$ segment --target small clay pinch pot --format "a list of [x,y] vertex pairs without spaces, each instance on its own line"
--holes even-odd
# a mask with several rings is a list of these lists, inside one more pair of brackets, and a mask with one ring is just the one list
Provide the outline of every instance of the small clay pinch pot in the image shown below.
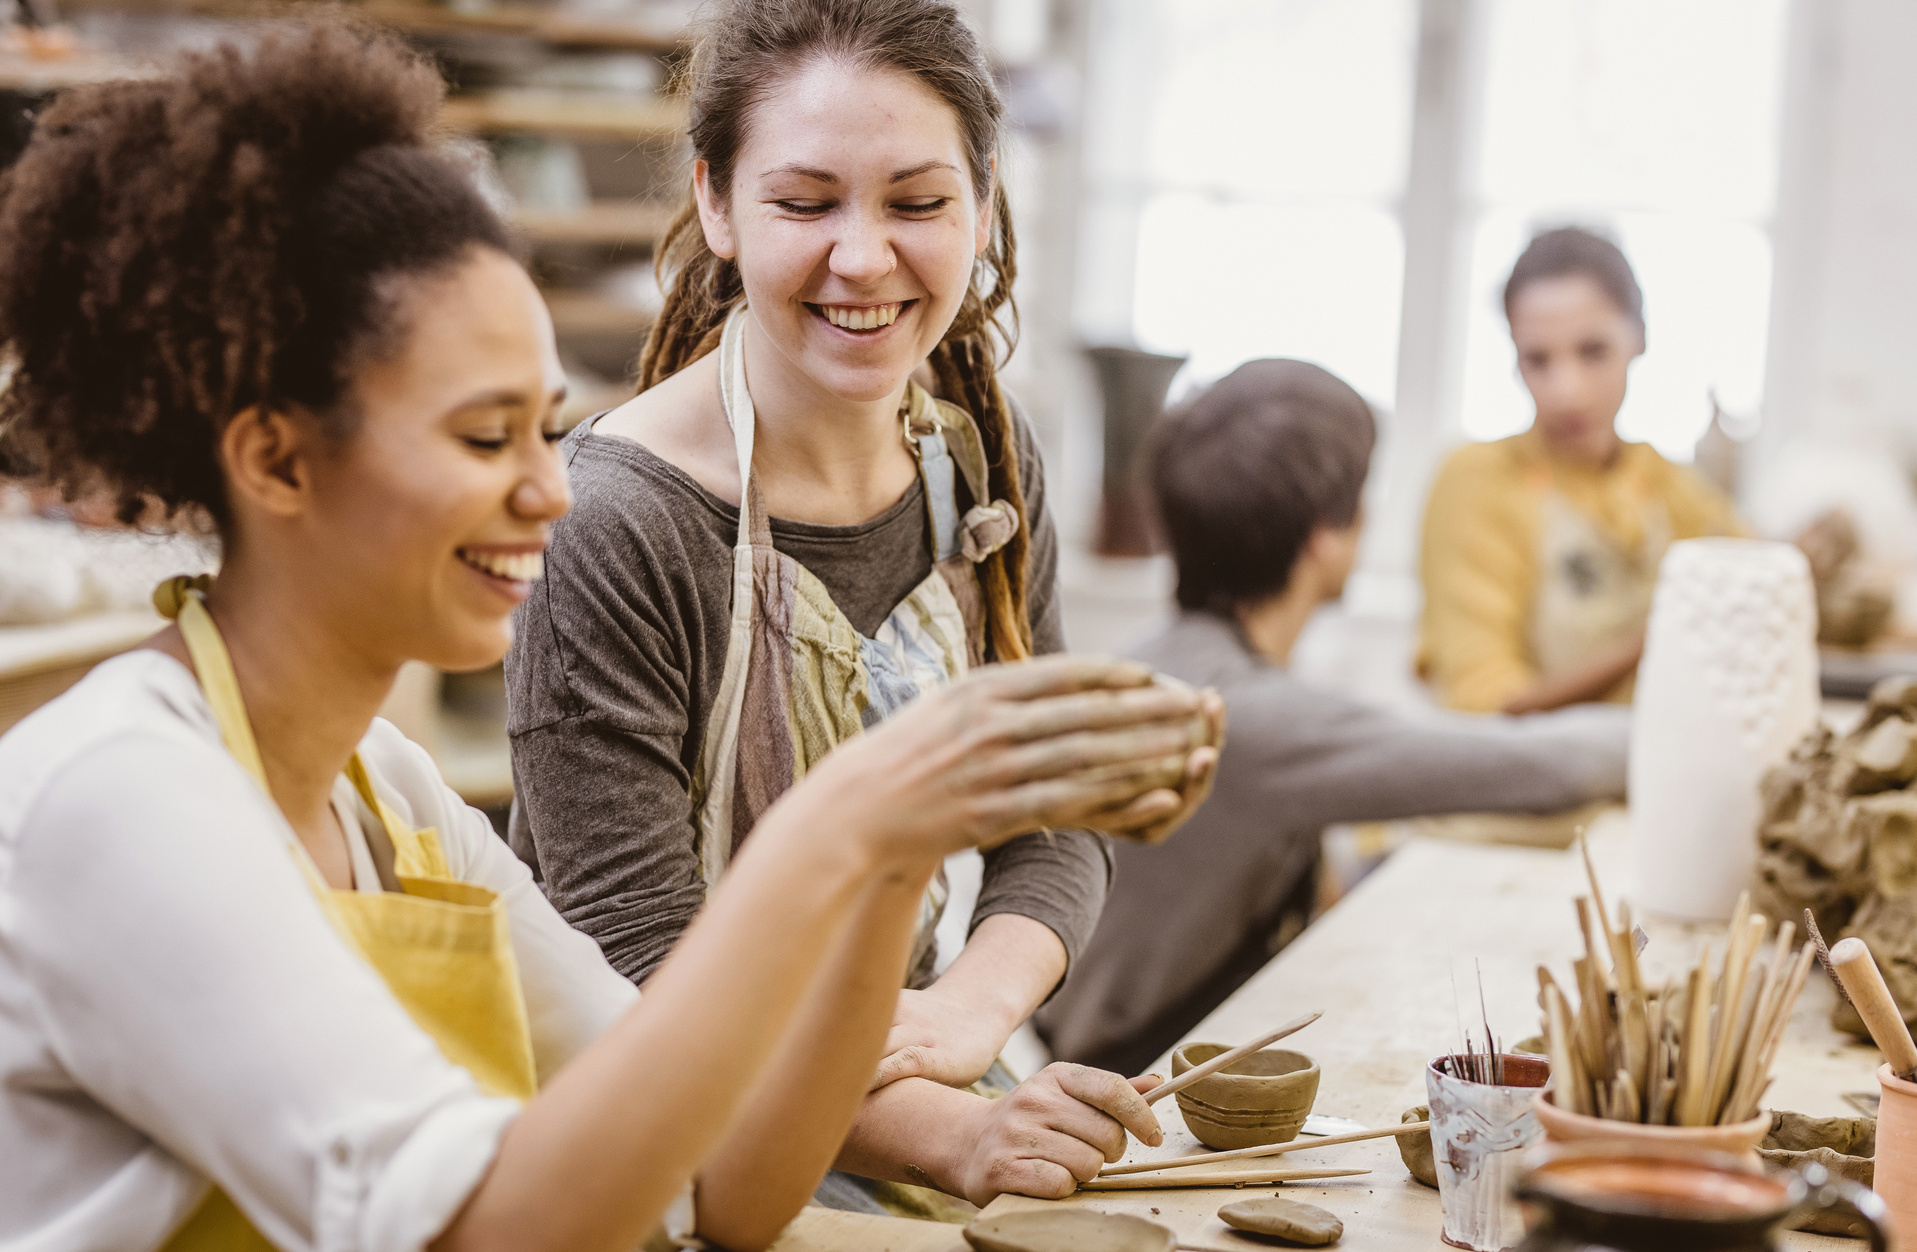
[[962,1232],[966,1241],[979,1252],[1175,1252],[1177,1241],[1171,1229],[1132,1215],[1104,1213],[1082,1208],[1049,1208],[1019,1211],[973,1221]]
[[[1289,1142],[1297,1136],[1315,1101],[1320,1079],[1319,1068],[1309,1055],[1281,1048],[1268,1048],[1245,1057],[1175,1094],[1187,1127],[1205,1146],[1225,1150]],[[1172,1053],[1172,1068],[1174,1077],[1227,1051],[1227,1045],[1197,1042],[1184,1044]]]

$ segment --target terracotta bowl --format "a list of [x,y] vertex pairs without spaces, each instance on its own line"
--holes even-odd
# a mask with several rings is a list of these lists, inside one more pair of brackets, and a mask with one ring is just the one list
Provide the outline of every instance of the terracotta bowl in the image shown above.
[[1659,1148],[1674,1148],[1730,1154],[1752,1165],[1760,1163],[1755,1150],[1769,1131],[1772,1120],[1770,1112],[1763,1112],[1743,1123],[1696,1127],[1640,1124],[1603,1119],[1559,1110],[1551,1100],[1552,1092],[1546,1089],[1533,1098],[1534,1112],[1549,1141],[1567,1143],[1605,1140]]
[[[1308,1055],[1285,1049],[1269,1048],[1246,1057],[1175,1094],[1187,1127],[1204,1145],[1223,1150],[1288,1142],[1297,1136],[1314,1103],[1320,1081],[1320,1069]],[[1228,1050],[1225,1044],[1187,1043],[1172,1053],[1172,1068],[1174,1077]]]

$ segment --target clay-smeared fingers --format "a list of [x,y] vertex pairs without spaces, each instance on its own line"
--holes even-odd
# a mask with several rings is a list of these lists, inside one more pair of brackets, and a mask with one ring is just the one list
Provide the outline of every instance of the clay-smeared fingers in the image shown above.
[[1028,661],[984,666],[972,672],[966,683],[993,698],[1021,701],[1099,689],[1145,688],[1153,684],[1153,670],[1137,662],[1114,658],[1067,654],[1049,656]]
[[1045,697],[1022,702],[998,701],[983,728],[1006,743],[1021,743],[1078,732],[1156,724],[1189,724],[1195,742],[1203,741],[1205,721],[1200,700],[1195,695],[1153,685],[1123,690],[1094,690]]
[[1006,1157],[991,1164],[984,1173],[984,1191],[968,1197],[981,1206],[1004,1193],[1044,1199],[1062,1199],[1074,1193],[1081,1179],[1063,1166],[1042,1157]]
[[1068,733],[977,754],[973,760],[982,780],[1004,785],[1066,775],[1129,776],[1148,763],[1167,786],[1181,787],[1185,781],[1185,756],[1196,747],[1190,724],[1159,722],[1116,729]]
[[972,805],[976,844],[984,851],[1021,834],[1044,828],[1080,828],[1091,815],[1123,806],[1149,787],[1147,772],[1156,768],[1149,763],[1140,767],[1137,775],[1090,779],[1074,776],[1036,781],[1003,788],[978,797]]
[[[1162,1142],[1162,1132],[1154,1112],[1134,1085],[1118,1074],[1074,1064],[1058,1064],[1047,1068],[1059,1071],[1057,1077],[1061,1089],[1077,1100],[1102,1112],[1147,1145],[1155,1146]],[[1115,1155],[1108,1153],[1107,1160],[1114,1162],[1122,1157],[1124,1149],[1122,1135]]]

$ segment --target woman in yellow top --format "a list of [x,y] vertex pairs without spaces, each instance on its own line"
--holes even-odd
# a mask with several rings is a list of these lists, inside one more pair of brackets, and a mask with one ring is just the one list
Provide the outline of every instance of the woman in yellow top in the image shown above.
[[[643,996],[560,918],[486,820],[444,786],[427,755],[374,715],[406,660],[465,670],[498,662],[569,495],[554,424],[565,386],[544,305],[468,175],[429,145],[442,87],[432,70],[385,38],[325,23],[190,57],[178,73],[70,91],[52,105],[0,189],[0,432],[65,491],[107,490],[130,516],[150,503],[211,514],[224,545],[218,580],[170,581],[155,602],[178,621],[0,736],[0,1245],[46,1249],[396,1252],[473,1248],[629,1252],[668,1214],[727,1248],[764,1247],[810,1194],[837,1153],[879,1061],[927,885],[946,854],[1059,824],[1135,830],[1179,812],[1185,800],[1146,781],[1215,760],[1190,723],[1203,702],[1126,664],[1055,659],[987,671],[922,700],[820,762],[769,811]],[[1131,1084],[1073,1069],[1046,1091],[931,1130],[907,1161],[931,1169],[968,1156],[983,1177],[1046,1160],[1083,1178],[1157,1124]]]
[[1732,503],[1695,473],[1665,460],[1649,445],[1622,441],[1613,425],[1626,393],[1629,367],[1646,346],[1642,294],[1627,260],[1614,244],[1585,230],[1568,228],[1538,234],[1515,263],[1502,295],[1522,378],[1536,405],[1535,424],[1521,435],[1458,449],[1442,466],[1429,496],[1422,541],[1423,613],[1419,665],[1448,706],[1471,711],[1523,713],[1594,701],[1629,702],[1659,562],[1675,540],[1737,532]]

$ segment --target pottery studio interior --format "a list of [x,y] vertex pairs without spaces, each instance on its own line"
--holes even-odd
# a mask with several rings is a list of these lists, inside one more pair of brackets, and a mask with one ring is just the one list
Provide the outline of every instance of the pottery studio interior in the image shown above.
[[1917,9],[1903,0],[0,0],[0,1250],[1165,1252],[1335,1245],[1366,1250],[1917,1249],[1917,158]]

